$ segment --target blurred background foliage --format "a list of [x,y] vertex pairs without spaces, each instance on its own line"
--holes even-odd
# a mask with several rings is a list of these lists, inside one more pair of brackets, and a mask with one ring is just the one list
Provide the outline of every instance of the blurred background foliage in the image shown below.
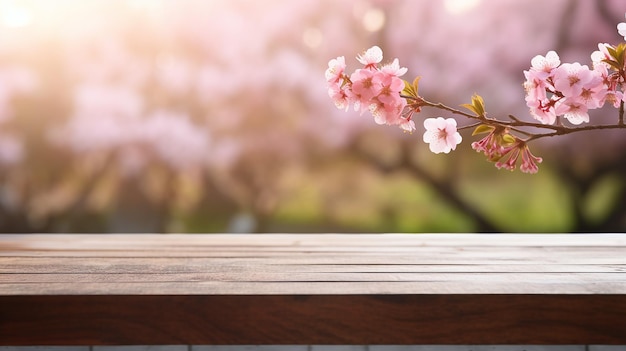
[[[464,132],[464,142],[450,155],[433,155],[421,140],[421,118],[439,116],[442,112],[425,110],[417,118],[418,132],[410,136],[396,128],[376,126],[371,116],[337,110],[326,94],[324,74],[329,59],[345,55],[350,70],[357,66],[354,56],[372,45],[382,46],[388,62],[396,57],[410,70],[405,79],[421,76],[420,93],[428,99],[454,106],[468,102],[473,92],[483,95],[490,116],[530,119],[524,100],[523,73],[533,56],[556,49],[563,61],[590,64],[589,56],[599,42],[620,43],[615,24],[624,20],[626,5],[622,0],[441,0],[353,0],[228,0],[88,0],[0,0],[0,232],[597,232],[626,230],[626,135],[621,131],[588,133],[534,143],[534,153],[545,158],[537,176],[498,170],[470,148],[472,136]],[[610,108],[592,113],[593,121],[612,121],[618,117]]]

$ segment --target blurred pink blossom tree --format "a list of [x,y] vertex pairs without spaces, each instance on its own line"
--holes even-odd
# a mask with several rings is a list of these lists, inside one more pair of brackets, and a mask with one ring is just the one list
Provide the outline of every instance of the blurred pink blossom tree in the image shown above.
[[[255,231],[272,230],[273,217],[295,191],[323,181],[326,169],[345,167],[358,172],[342,172],[332,192],[322,194],[323,217],[334,218],[340,194],[363,193],[354,180],[363,172],[405,172],[434,189],[438,196],[473,223],[467,230],[505,230],[458,187],[463,178],[452,171],[429,169],[434,159],[415,152],[415,139],[394,130],[382,130],[352,111],[346,113],[335,108],[326,95],[323,74],[329,58],[360,51],[378,44],[388,57],[398,57],[403,67],[424,77],[419,86],[434,101],[445,100],[456,106],[476,92],[488,98],[491,115],[527,115],[521,74],[535,54],[556,50],[564,61],[581,61],[602,40],[612,43],[619,39],[615,26],[625,9],[620,1],[587,2],[560,0],[541,4],[542,11],[535,10],[539,1],[357,1],[307,0],[301,1],[99,0],[86,2],[37,0],[26,4],[0,0],[0,231],[222,231],[237,214],[251,214]],[[585,196],[585,188],[616,168],[625,153],[601,153],[591,137],[581,141],[585,148],[573,158],[566,142],[549,140],[539,145],[555,171],[570,175],[573,198]],[[601,147],[623,145],[621,136],[611,134]],[[588,222],[572,225],[580,229]]]

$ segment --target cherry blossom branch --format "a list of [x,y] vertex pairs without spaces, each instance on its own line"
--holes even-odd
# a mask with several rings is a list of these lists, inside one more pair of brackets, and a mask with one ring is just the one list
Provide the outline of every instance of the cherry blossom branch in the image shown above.
[[[542,158],[533,155],[528,148],[528,143],[538,139],[594,130],[626,129],[624,118],[624,93],[626,89],[626,42],[616,46],[600,43],[597,50],[591,54],[592,67],[578,63],[561,63],[558,53],[551,51],[544,56],[538,55],[531,60],[531,68],[524,72],[525,77],[526,103],[535,122],[526,122],[510,114],[507,121],[487,117],[484,100],[476,93],[471,99],[471,103],[460,105],[470,112],[448,106],[440,102],[430,102],[419,94],[419,76],[410,83],[399,78],[407,72],[406,68],[400,67],[398,59],[387,65],[379,66],[383,56],[382,50],[375,45],[356,58],[364,67],[349,75],[345,73],[346,64],[343,56],[331,60],[325,73],[328,84],[328,92],[338,108],[347,110],[351,105],[362,113],[366,111],[371,112],[377,124],[396,125],[409,132],[416,130],[414,118],[425,107],[434,108],[475,121],[468,125],[457,127],[457,121],[452,118],[437,117],[423,119],[424,131],[423,138],[433,153],[448,153],[464,140],[458,130],[473,129],[472,135],[487,134],[484,138],[471,144],[472,149],[482,153],[499,168],[514,170],[520,159],[520,171],[528,173],[536,173]],[[601,125],[581,125],[590,122],[589,110],[600,108],[606,104],[610,104],[619,109],[617,124]],[[626,38],[626,23],[620,23],[617,28],[620,34]],[[564,125],[564,121],[574,126]]]
[[435,108],[443,110],[459,115],[469,118],[476,119],[477,117],[480,118],[480,116],[476,116],[448,106],[441,103],[434,103],[426,100],[420,97],[418,98],[406,95],[400,94],[401,97],[409,100],[413,100],[417,103],[423,105],[421,106],[426,106]]
[[575,128],[560,126],[551,133],[539,134],[535,134],[525,141],[530,141],[535,140],[546,137],[560,136],[574,133],[579,132],[595,130],[621,129],[626,129],[626,125],[620,122],[621,123],[610,125],[595,125],[580,127],[575,127]]
[[[507,116],[513,121],[504,121],[473,115],[440,103],[434,103],[421,99],[423,106],[427,106],[447,111],[470,119],[479,120],[479,122],[459,127],[458,130],[470,129],[475,128],[481,125],[497,126],[507,128],[511,130],[529,136],[524,141],[528,142],[536,139],[570,134],[580,132],[595,130],[618,129],[626,129],[626,125],[623,120],[624,106],[623,100],[620,105],[620,118],[618,124],[596,125],[588,125],[580,127],[569,127],[561,125],[548,125],[540,123],[522,121],[514,115]],[[535,133],[520,129],[519,127],[526,128],[548,129],[553,131],[549,133]],[[410,99],[412,97],[400,96]]]

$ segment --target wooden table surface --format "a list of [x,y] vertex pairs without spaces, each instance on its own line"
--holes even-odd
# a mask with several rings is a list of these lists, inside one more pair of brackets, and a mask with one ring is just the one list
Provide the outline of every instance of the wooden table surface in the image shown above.
[[626,344],[626,234],[485,234],[267,235],[38,235],[0,235],[0,345],[191,344]]

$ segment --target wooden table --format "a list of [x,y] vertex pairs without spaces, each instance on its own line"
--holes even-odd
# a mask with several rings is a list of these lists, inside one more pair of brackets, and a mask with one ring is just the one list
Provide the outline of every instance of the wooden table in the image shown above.
[[427,234],[408,235],[0,235],[0,345],[213,344],[626,344],[626,235],[468,235]]

